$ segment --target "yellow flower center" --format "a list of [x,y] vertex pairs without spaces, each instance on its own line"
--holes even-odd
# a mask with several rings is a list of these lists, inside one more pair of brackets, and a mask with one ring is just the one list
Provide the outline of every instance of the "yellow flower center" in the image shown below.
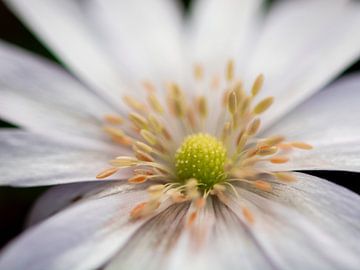
[[225,178],[225,171],[224,167],[226,159],[227,152],[222,142],[209,134],[199,133],[198,134],[187,136],[176,152],[175,157],[175,164],[177,177],[184,183],[191,178],[195,178],[199,183],[199,187],[203,189],[210,189],[215,184],[222,182]]

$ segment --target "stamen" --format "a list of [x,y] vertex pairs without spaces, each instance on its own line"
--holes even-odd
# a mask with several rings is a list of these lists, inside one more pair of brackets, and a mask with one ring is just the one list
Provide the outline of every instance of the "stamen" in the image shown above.
[[113,168],[109,168],[103,171],[96,175],[96,178],[99,179],[104,179],[116,173],[119,169],[114,167]]
[[147,107],[142,103],[129,96],[124,96],[123,99],[126,104],[131,108],[136,111],[140,111],[141,112],[145,111],[145,107]]
[[148,125],[147,120],[142,116],[136,113],[130,113],[129,116],[130,121],[138,128],[141,129],[146,129]]
[[264,80],[264,78],[263,74],[260,74],[256,79],[252,87],[251,92],[252,96],[254,97],[259,93],[262,88]]
[[146,182],[149,177],[148,175],[136,175],[128,179],[128,182],[131,183],[138,184]]
[[274,99],[273,97],[269,97],[264,99],[257,104],[253,110],[254,113],[257,114],[261,114],[267,110],[273,103]]
[[151,93],[148,97],[148,101],[152,109],[156,112],[160,114],[163,114],[164,113],[164,109],[161,104],[157,98],[155,94]]
[[288,162],[289,160],[289,158],[285,156],[275,156],[277,157],[272,157],[270,160],[271,163],[279,164]]
[[311,150],[313,147],[309,144],[302,142],[291,142],[291,145],[296,148],[304,150]]
[[[96,179],[104,179],[114,174],[124,167],[132,171],[132,176],[128,178],[128,183],[139,184],[146,182],[154,183],[147,188],[149,200],[139,204],[132,209],[129,217],[136,219],[154,213],[162,202],[169,200],[175,203],[190,202],[191,208],[187,224],[193,224],[202,208],[204,208],[208,197],[215,196],[224,203],[228,203],[231,195],[240,196],[237,190],[251,187],[266,192],[272,192],[277,180],[287,185],[297,179],[292,173],[272,171],[263,166],[265,162],[275,164],[271,167],[288,162],[290,155],[295,148],[305,150],[313,149],[311,145],[303,142],[287,142],[284,137],[278,135],[265,138],[257,137],[261,124],[259,115],[265,112],[273,103],[274,97],[264,98],[254,106],[254,101],[259,94],[264,84],[264,76],[261,74],[256,77],[248,94],[241,80],[235,77],[235,62],[230,59],[225,68],[225,89],[220,105],[221,111],[217,119],[208,119],[210,107],[206,96],[193,96],[189,99],[176,81],[167,85],[167,93],[165,101],[157,98],[155,86],[149,81],[144,81],[143,86],[147,93],[145,100],[125,96],[124,101],[131,109],[127,120],[130,125],[116,126],[124,123],[121,116],[110,114],[103,117],[107,124],[103,129],[113,141],[129,147],[134,152],[129,156],[119,156],[108,162],[113,166],[99,173]],[[194,74],[197,87],[208,85],[219,90],[222,81],[217,73],[207,82],[199,82],[205,78],[202,65],[194,65]],[[245,220],[250,224],[254,223],[253,213],[245,206],[242,210]],[[200,130],[210,131],[218,137],[204,133],[196,133]],[[168,116],[165,111],[171,112]],[[215,95],[221,97],[221,93]]]
[[246,220],[249,224],[253,224],[254,222],[254,218],[252,213],[248,208],[244,207],[243,206],[242,213],[243,211],[243,215]]
[[234,77],[234,62],[233,60],[229,60],[226,67],[226,78],[228,81],[232,81]]
[[204,72],[203,68],[200,64],[196,64],[195,66],[194,64],[194,75],[195,79],[200,80],[203,78]]
[[236,91],[232,91],[229,93],[228,100],[228,109],[231,115],[235,115],[235,114],[237,110],[237,96],[235,92]]
[[119,125],[123,123],[124,121],[124,119],[120,116],[118,115],[108,114],[104,116],[105,120],[109,123],[115,125]]
[[205,118],[206,118],[208,113],[207,104],[206,98],[203,96],[202,96],[197,99],[197,106],[200,117],[204,119]]
[[140,131],[140,135],[144,138],[144,140],[147,142],[151,145],[153,145],[157,144],[157,140],[155,135],[147,130],[143,129]]
[[254,182],[254,186],[259,189],[263,191],[267,191],[268,192],[272,191],[272,185],[269,183],[261,180],[257,180]]
[[294,182],[296,179],[296,177],[292,174],[284,172],[279,172],[277,173],[273,173],[273,174],[278,180],[289,183],[290,182]]
[[252,122],[249,126],[247,131],[247,135],[250,136],[254,136],[258,131],[260,127],[261,122],[260,119],[257,118],[252,121]]

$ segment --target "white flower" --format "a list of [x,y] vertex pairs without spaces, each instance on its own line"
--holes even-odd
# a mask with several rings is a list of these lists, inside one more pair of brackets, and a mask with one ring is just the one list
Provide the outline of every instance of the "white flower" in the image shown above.
[[[1,185],[20,186],[66,184],[50,189],[37,203],[29,219],[30,228],[3,250],[0,256],[0,269],[302,269],[359,269],[360,197],[348,190],[319,178],[306,174],[306,170],[333,170],[360,171],[360,76],[355,75],[344,78],[297,107],[303,101],[325,85],[360,55],[360,3],[345,0],[281,1],[265,13],[261,0],[198,0],[189,18],[183,18],[179,8],[170,0],[97,1],[7,0],[9,4],[55,52],[76,77],[46,61],[0,42],[0,117],[20,126],[26,130],[1,130],[0,135]],[[160,110],[154,92],[162,105],[167,100],[172,113],[158,114],[159,126],[148,112]],[[140,163],[143,177],[134,179],[135,170],[117,168]],[[187,154],[202,166],[199,175],[188,166]],[[272,104],[273,96],[275,103],[261,119],[264,130],[258,134],[259,122],[255,117]],[[126,126],[116,127],[133,110],[129,118],[136,127],[135,131]],[[210,153],[199,158],[193,150],[199,144]],[[230,153],[243,162],[233,170]],[[303,140],[315,147],[310,151],[299,150],[285,156],[293,148],[311,148]],[[170,85],[169,99],[165,99],[164,83]],[[126,144],[133,146],[138,159],[134,159]],[[116,157],[112,168],[99,174]],[[204,174],[213,172],[218,176],[216,180]],[[263,77],[257,73],[264,73],[266,80],[260,93]],[[287,143],[280,137],[268,137],[278,134],[286,137]],[[249,101],[260,102],[258,106],[252,107]],[[189,76],[196,62],[194,78]],[[185,135],[195,133],[192,141]],[[247,95],[242,89],[253,89]],[[191,179],[182,171],[190,171]],[[146,144],[136,143],[134,137]],[[245,87],[239,84],[239,75]],[[110,141],[108,134],[118,143]],[[142,104],[149,97],[148,105]]]

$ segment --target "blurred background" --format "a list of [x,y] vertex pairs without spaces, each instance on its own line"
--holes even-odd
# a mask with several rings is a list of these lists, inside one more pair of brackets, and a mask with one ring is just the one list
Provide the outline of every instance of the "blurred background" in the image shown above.
[[[29,210],[38,196],[47,189],[47,187],[35,188],[22,188],[0,187],[0,249],[10,240],[20,233]],[[6,7],[1,0],[0,1],[0,39],[13,43],[50,59],[58,63],[56,58],[38,41]],[[355,182],[359,181],[360,175],[355,173],[335,172],[318,171],[310,173],[319,176],[346,187],[360,194],[359,185]],[[360,60],[345,71],[342,75],[355,72],[360,71]],[[184,7],[187,10],[192,0],[175,0],[180,2]],[[10,124],[0,120],[0,127],[13,128],[17,128]],[[269,6],[277,0],[268,1]]]

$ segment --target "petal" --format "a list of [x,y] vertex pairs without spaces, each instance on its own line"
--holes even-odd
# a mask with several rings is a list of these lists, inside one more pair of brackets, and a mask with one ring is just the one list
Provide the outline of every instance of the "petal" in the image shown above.
[[272,127],[265,132],[268,135],[280,134],[286,136],[289,141],[304,141],[314,146],[314,149],[310,151],[296,151],[292,153],[290,162],[280,166],[274,166],[274,169],[281,170],[298,170],[307,169],[360,171],[360,150],[359,146],[360,138],[360,109],[359,105],[360,97],[360,75],[352,75],[344,78],[333,84],[326,90],[321,92],[297,108]]
[[258,24],[261,19],[260,12],[260,8],[263,2],[262,0],[245,0],[241,1],[233,0],[225,0],[221,1],[215,0],[197,0],[192,9],[190,31],[191,53],[195,61],[205,64],[206,69],[216,69],[212,71],[222,71],[224,65],[230,58],[238,60],[241,66],[245,63],[244,59],[249,55],[249,45],[253,42],[252,38],[256,32],[254,28]]
[[[0,185],[23,186],[52,185],[61,183],[65,183],[95,180],[97,174],[109,166],[106,162],[116,156],[116,150],[110,151],[104,151],[88,148],[83,148],[59,142],[48,138],[17,130],[14,131],[9,130],[0,132],[0,154],[1,172]],[[128,176],[126,170],[113,176],[118,179]]]
[[96,143],[104,144],[107,137],[101,129],[102,123],[102,119],[105,114],[113,112],[111,108],[99,98],[94,95],[75,79],[65,72],[54,65],[47,61],[24,52],[21,50],[4,43],[0,43],[0,115],[3,119],[34,131],[64,139],[74,140],[79,143],[83,140],[90,140],[94,146]]
[[170,80],[178,79],[182,68],[182,62],[184,58],[183,44],[181,11],[176,1],[161,0],[149,1],[135,0],[131,1],[121,0],[112,0],[108,1],[94,0],[88,2],[86,7],[88,11],[91,23],[97,31],[103,45],[113,55],[125,74],[135,80],[152,79],[159,80],[162,82]]
[[27,269],[31,270],[66,269],[96,269],[103,265],[116,251],[119,247],[126,243],[131,235],[145,220],[138,222],[133,222],[129,221],[128,214],[133,205],[145,199],[147,195],[145,191],[122,192],[120,191],[116,194],[83,201],[65,210],[28,230],[4,249],[0,257],[0,269]]
[[127,244],[123,246],[109,263],[105,267],[106,270],[128,269],[163,269],[167,260],[168,254],[172,249],[184,229],[185,216],[189,206],[186,202],[181,204],[173,204],[150,219],[140,227],[127,243]]
[[[349,241],[356,242],[350,238],[355,237],[359,232],[358,227],[355,234],[349,233],[334,235],[332,231],[327,228],[327,224],[317,222],[312,217],[299,212],[294,205],[284,206],[270,199],[264,198],[252,192],[245,189],[240,189],[238,198],[229,202],[230,208],[243,220],[241,208],[246,204],[252,213],[254,222],[248,225],[250,231],[257,240],[276,268],[285,269],[357,269],[360,262],[358,255],[359,243],[356,243],[357,248],[353,249],[346,243]],[[300,207],[304,198],[300,192],[295,192],[291,195],[298,197],[298,201],[294,203]],[[349,229],[349,226],[338,226],[341,230],[345,231]],[[318,209],[325,214],[326,210]],[[341,194],[338,198],[343,198]],[[319,200],[323,199],[319,196]],[[343,203],[340,199],[339,203]]]
[[194,269],[198,270],[213,269],[273,269],[275,268],[270,258],[265,254],[263,249],[246,224],[243,220],[238,218],[232,210],[216,199],[206,205],[208,206],[199,213],[194,223],[183,233],[170,257],[166,269],[180,270],[181,269]]
[[122,92],[126,89],[124,82],[120,79],[120,75],[111,58],[103,47],[99,43],[89,23],[85,10],[86,1],[81,1],[31,0],[27,1],[17,0],[6,0],[8,4],[31,29],[43,39],[61,59],[76,75],[91,86],[112,105],[116,106],[121,97]]
[[274,183],[274,193],[261,193],[261,195],[287,206],[295,209],[320,226],[325,231],[337,238],[342,243],[358,253],[360,252],[360,246],[358,240],[360,236],[360,196],[347,189],[320,178],[302,173],[292,173],[296,176],[296,180],[293,184],[285,185],[278,183]]
[[255,48],[254,56],[250,61],[247,78],[252,79],[259,73],[263,73],[267,79],[259,98],[270,95],[275,97],[275,105],[264,118],[264,124],[269,125],[325,85],[360,56],[360,35],[357,34],[357,30],[360,26],[360,5],[357,1],[341,0],[316,0],[314,1],[279,1],[270,11],[269,15],[264,23],[264,28]]
[[[73,204],[90,196],[107,188],[111,188],[114,184],[114,182],[110,181],[103,182],[98,181],[94,182],[90,182],[74,183],[58,185],[49,189],[37,199],[27,219],[27,226],[32,226],[37,223],[48,218],[53,215],[58,213],[61,210]],[[117,181],[115,185],[118,185]]]

